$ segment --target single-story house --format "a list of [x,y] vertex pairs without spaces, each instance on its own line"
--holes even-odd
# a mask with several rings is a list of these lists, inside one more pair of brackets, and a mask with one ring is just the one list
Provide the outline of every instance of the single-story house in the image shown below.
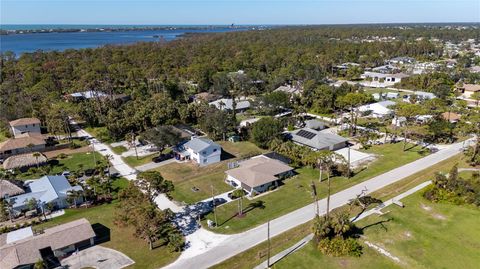
[[457,113],[453,112],[445,112],[441,114],[442,118],[452,123],[455,123],[459,121],[461,117],[461,115]]
[[395,57],[389,60],[388,62],[391,64],[408,64],[415,63],[416,60],[414,58],[410,57],[406,57],[402,56],[403,57]]
[[9,139],[1,143],[0,144],[0,157],[6,157],[14,155],[19,154],[37,151],[44,151],[46,144],[46,142],[43,136],[39,133],[25,133],[13,138]]
[[[222,98],[222,99],[217,100],[209,103],[209,105],[214,105],[217,109],[222,110],[227,110],[232,111],[233,109],[233,99]],[[250,103],[245,97],[241,98],[236,99],[236,109],[235,107],[236,112],[243,112],[249,109],[251,104]]]
[[303,91],[303,88],[299,85],[287,85],[289,84],[280,86],[273,91],[276,92],[284,92],[288,94],[297,95],[301,95]]
[[378,82],[386,86],[390,86],[401,81],[404,78],[409,77],[409,75],[403,73],[387,74],[375,72],[365,71],[361,76],[362,79],[370,79],[374,82]]
[[312,119],[310,120],[306,120],[305,123],[305,127],[316,130],[322,130],[326,128],[326,127],[325,123],[316,119]]
[[405,125],[407,121],[406,117],[394,117],[391,124],[394,126],[399,127],[405,126]]
[[222,149],[221,146],[209,139],[204,137],[192,137],[189,141],[180,145],[175,148],[175,155],[178,160],[191,160],[201,166],[204,166],[209,164],[216,163],[221,161],[221,153]]
[[0,180],[0,199],[1,199],[17,195],[24,193],[24,191],[23,189],[12,182],[6,179],[2,179],[4,180]]
[[347,146],[348,140],[341,136],[331,133],[327,132],[323,132],[305,127],[294,131],[290,132],[291,140],[295,143],[302,145],[307,146],[315,150],[336,150]]
[[[39,179],[35,180],[28,185],[28,189],[26,193],[11,197],[6,200],[13,203],[12,208],[17,215],[28,208],[28,201],[33,198],[37,200],[40,205],[44,203],[53,203],[58,208],[64,208],[68,206],[67,199],[70,191],[81,191],[84,189],[80,186],[71,186],[66,177],[62,175],[56,176],[47,175]],[[81,202],[83,198],[77,198],[77,202]]]
[[374,99],[378,101],[386,99],[388,100],[391,99],[395,99],[399,97],[401,95],[397,92],[389,92],[385,93],[373,93],[372,95]]
[[75,102],[79,101],[92,99],[96,98],[100,98],[107,97],[107,93],[106,95],[104,92],[93,90],[88,90],[90,91],[77,92],[69,94],[64,97],[68,100],[70,100]]
[[457,86],[456,89],[457,92],[461,93],[463,98],[470,99],[475,92],[480,92],[480,84],[464,84],[461,86]]
[[206,102],[212,102],[219,98],[221,96],[214,94],[212,94],[208,92],[202,92],[194,95],[194,100],[197,102],[205,101]]
[[420,91],[416,91],[413,93],[406,96],[408,97],[404,98],[404,101],[409,102],[410,102],[410,99],[411,95],[415,95],[419,101],[430,100],[436,98],[436,95],[432,93],[428,92]]
[[40,134],[41,132],[40,124],[40,120],[36,118],[22,118],[8,122],[11,128],[12,134],[13,134],[15,138],[19,137],[23,134],[28,133],[33,133]]
[[390,107],[395,105],[396,103],[392,101],[386,100],[387,101],[382,101],[374,103],[361,106],[356,109],[360,112],[363,113],[371,112],[371,116],[378,118],[384,117],[392,114],[393,110],[388,107]]
[[232,186],[236,187],[240,187],[246,191],[251,196],[267,191],[272,186],[278,186],[279,182],[285,178],[293,175],[293,168],[280,161],[263,155],[259,155],[239,163],[237,167],[226,171],[226,182]]
[[32,268],[34,264],[40,260],[45,261],[50,269],[59,265],[58,260],[74,252],[94,245],[95,232],[87,219],[83,218],[74,221],[46,229],[42,232],[35,234],[31,227],[24,228],[0,235],[0,268],[4,269],[23,268]]
[[4,169],[10,170],[11,169],[15,169],[26,170],[31,167],[44,165],[47,161],[47,157],[46,156],[42,154],[37,152],[38,156],[37,155],[36,157],[34,153],[29,153],[12,156],[8,157],[4,162],[3,165]]

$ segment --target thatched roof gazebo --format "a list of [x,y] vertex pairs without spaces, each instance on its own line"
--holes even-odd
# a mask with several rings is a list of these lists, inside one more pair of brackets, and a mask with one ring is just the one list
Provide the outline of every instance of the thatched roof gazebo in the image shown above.
[[34,153],[30,153],[12,156],[6,159],[3,164],[4,169],[23,169],[39,165],[38,166],[46,164],[47,160],[46,156],[38,152],[32,152]]
[[0,198],[3,198],[7,196],[11,197],[16,195],[24,193],[24,190],[15,184],[8,180],[4,179],[0,179]]

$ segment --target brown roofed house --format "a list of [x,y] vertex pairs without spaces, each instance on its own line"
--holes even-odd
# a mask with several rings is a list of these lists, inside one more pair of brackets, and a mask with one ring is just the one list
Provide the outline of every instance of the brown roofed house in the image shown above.
[[44,137],[39,133],[24,133],[1,143],[0,144],[0,157],[6,157],[19,154],[37,151],[41,151],[45,148],[46,144]]
[[232,169],[226,171],[227,177],[226,182],[235,187],[240,187],[247,191],[251,196],[256,194],[265,192],[272,186],[276,187],[281,180],[293,174],[293,168],[278,160],[269,158],[268,156],[260,155],[239,163],[239,167]]
[[455,123],[459,121],[461,117],[461,115],[457,113],[451,112],[445,112],[441,114],[443,119],[444,119],[452,123]]
[[[78,249],[82,249],[93,245],[94,241],[95,233],[87,219],[84,218],[47,229],[42,233],[38,234],[34,234],[31,227],[21,229],[9,233],[0,240],[0,268],[4,269],[23,268],[28,268],[38,261],[43,260],[49,263],[59,258],[62,258]],[[51,266],[54,264],[48,264]]]
[[480,84],[464,84],[461,86],[457,86],[456,88],[457,92],[462,93],[464,98],[470,99],[475,92],[480,92]]

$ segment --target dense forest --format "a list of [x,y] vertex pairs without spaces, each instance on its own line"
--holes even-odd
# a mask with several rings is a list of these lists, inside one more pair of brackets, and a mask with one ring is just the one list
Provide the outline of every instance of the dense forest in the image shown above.
[[[335,105],[336,91],[321,88],[335,65],[345,62],[357,62],[366,67],[379,66],[386,60],[396,56],[409,56],[421,60],[435,60],[442,57],[443,48],[428,38],[457,41],[472,38],[480,38],[480,32],[474,29],[460,30],[435,27],[383,27],[361,26],[333,27],[291,27],[257,31],[191,35],[171,42],[154,42],[120,46],[108,46],[92,49],[69,50],[62,52],[44,52],[26,53],[18,57],[8,52],[1,54],[0,117],[3,122],[21,117],[32,116],[38,117],[53,133],[68,115],[78,115],[93,126],[106,126],[111,136],[119,138],[131,131],[139,132],[154,126],[183,122],[197,124],[202,116],[209,114],[207,105],[191,102],[191,96],[200,92],[210,92],[228,96],[256,95],[269,92],[286,82],[302,81],[307,92],[320,92],[323,98],[308,101],[309,105],[316,105],[327,110]],[[110,98],[81,102],[77,104],[64,102],[63,96],[69,93],[96,89],[111,95],[126,94],[131,96],[131,100],[126,102],[115,101]],[[360,39],[376,37],[397,37],[387,42],[361,42]],[[245,70],[243,74],[232,79],[232,71]],[[344,95],[350,90],[346,89],[338,91]],[[323,96],[325,91],[334,97]],[[426,37],[421,40],[415,40],[419,37]]]

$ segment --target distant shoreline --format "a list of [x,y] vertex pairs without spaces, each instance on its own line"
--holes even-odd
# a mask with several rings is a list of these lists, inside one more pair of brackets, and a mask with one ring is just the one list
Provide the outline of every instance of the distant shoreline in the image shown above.
[[232,25],[228,26],[224,25],[200,26],[122,26],[115,26],[111,25],[107,26],[80,26],[72,25],[72,28],[67,28],[70,26],[62,26],[62,27],[51,25],[50,27],[46,25],[44,26],[39,26],[44,28],[28,29],[0,29],[0,35],[32,34],[51,33],[65,33],[88,32],[124,32],[133,31],[172,30],[209,30],[229,28],[232,29],[242,29],[246,30],[265,29],[271,27],[263,26],[248,26],[238,25],[240,26]]

